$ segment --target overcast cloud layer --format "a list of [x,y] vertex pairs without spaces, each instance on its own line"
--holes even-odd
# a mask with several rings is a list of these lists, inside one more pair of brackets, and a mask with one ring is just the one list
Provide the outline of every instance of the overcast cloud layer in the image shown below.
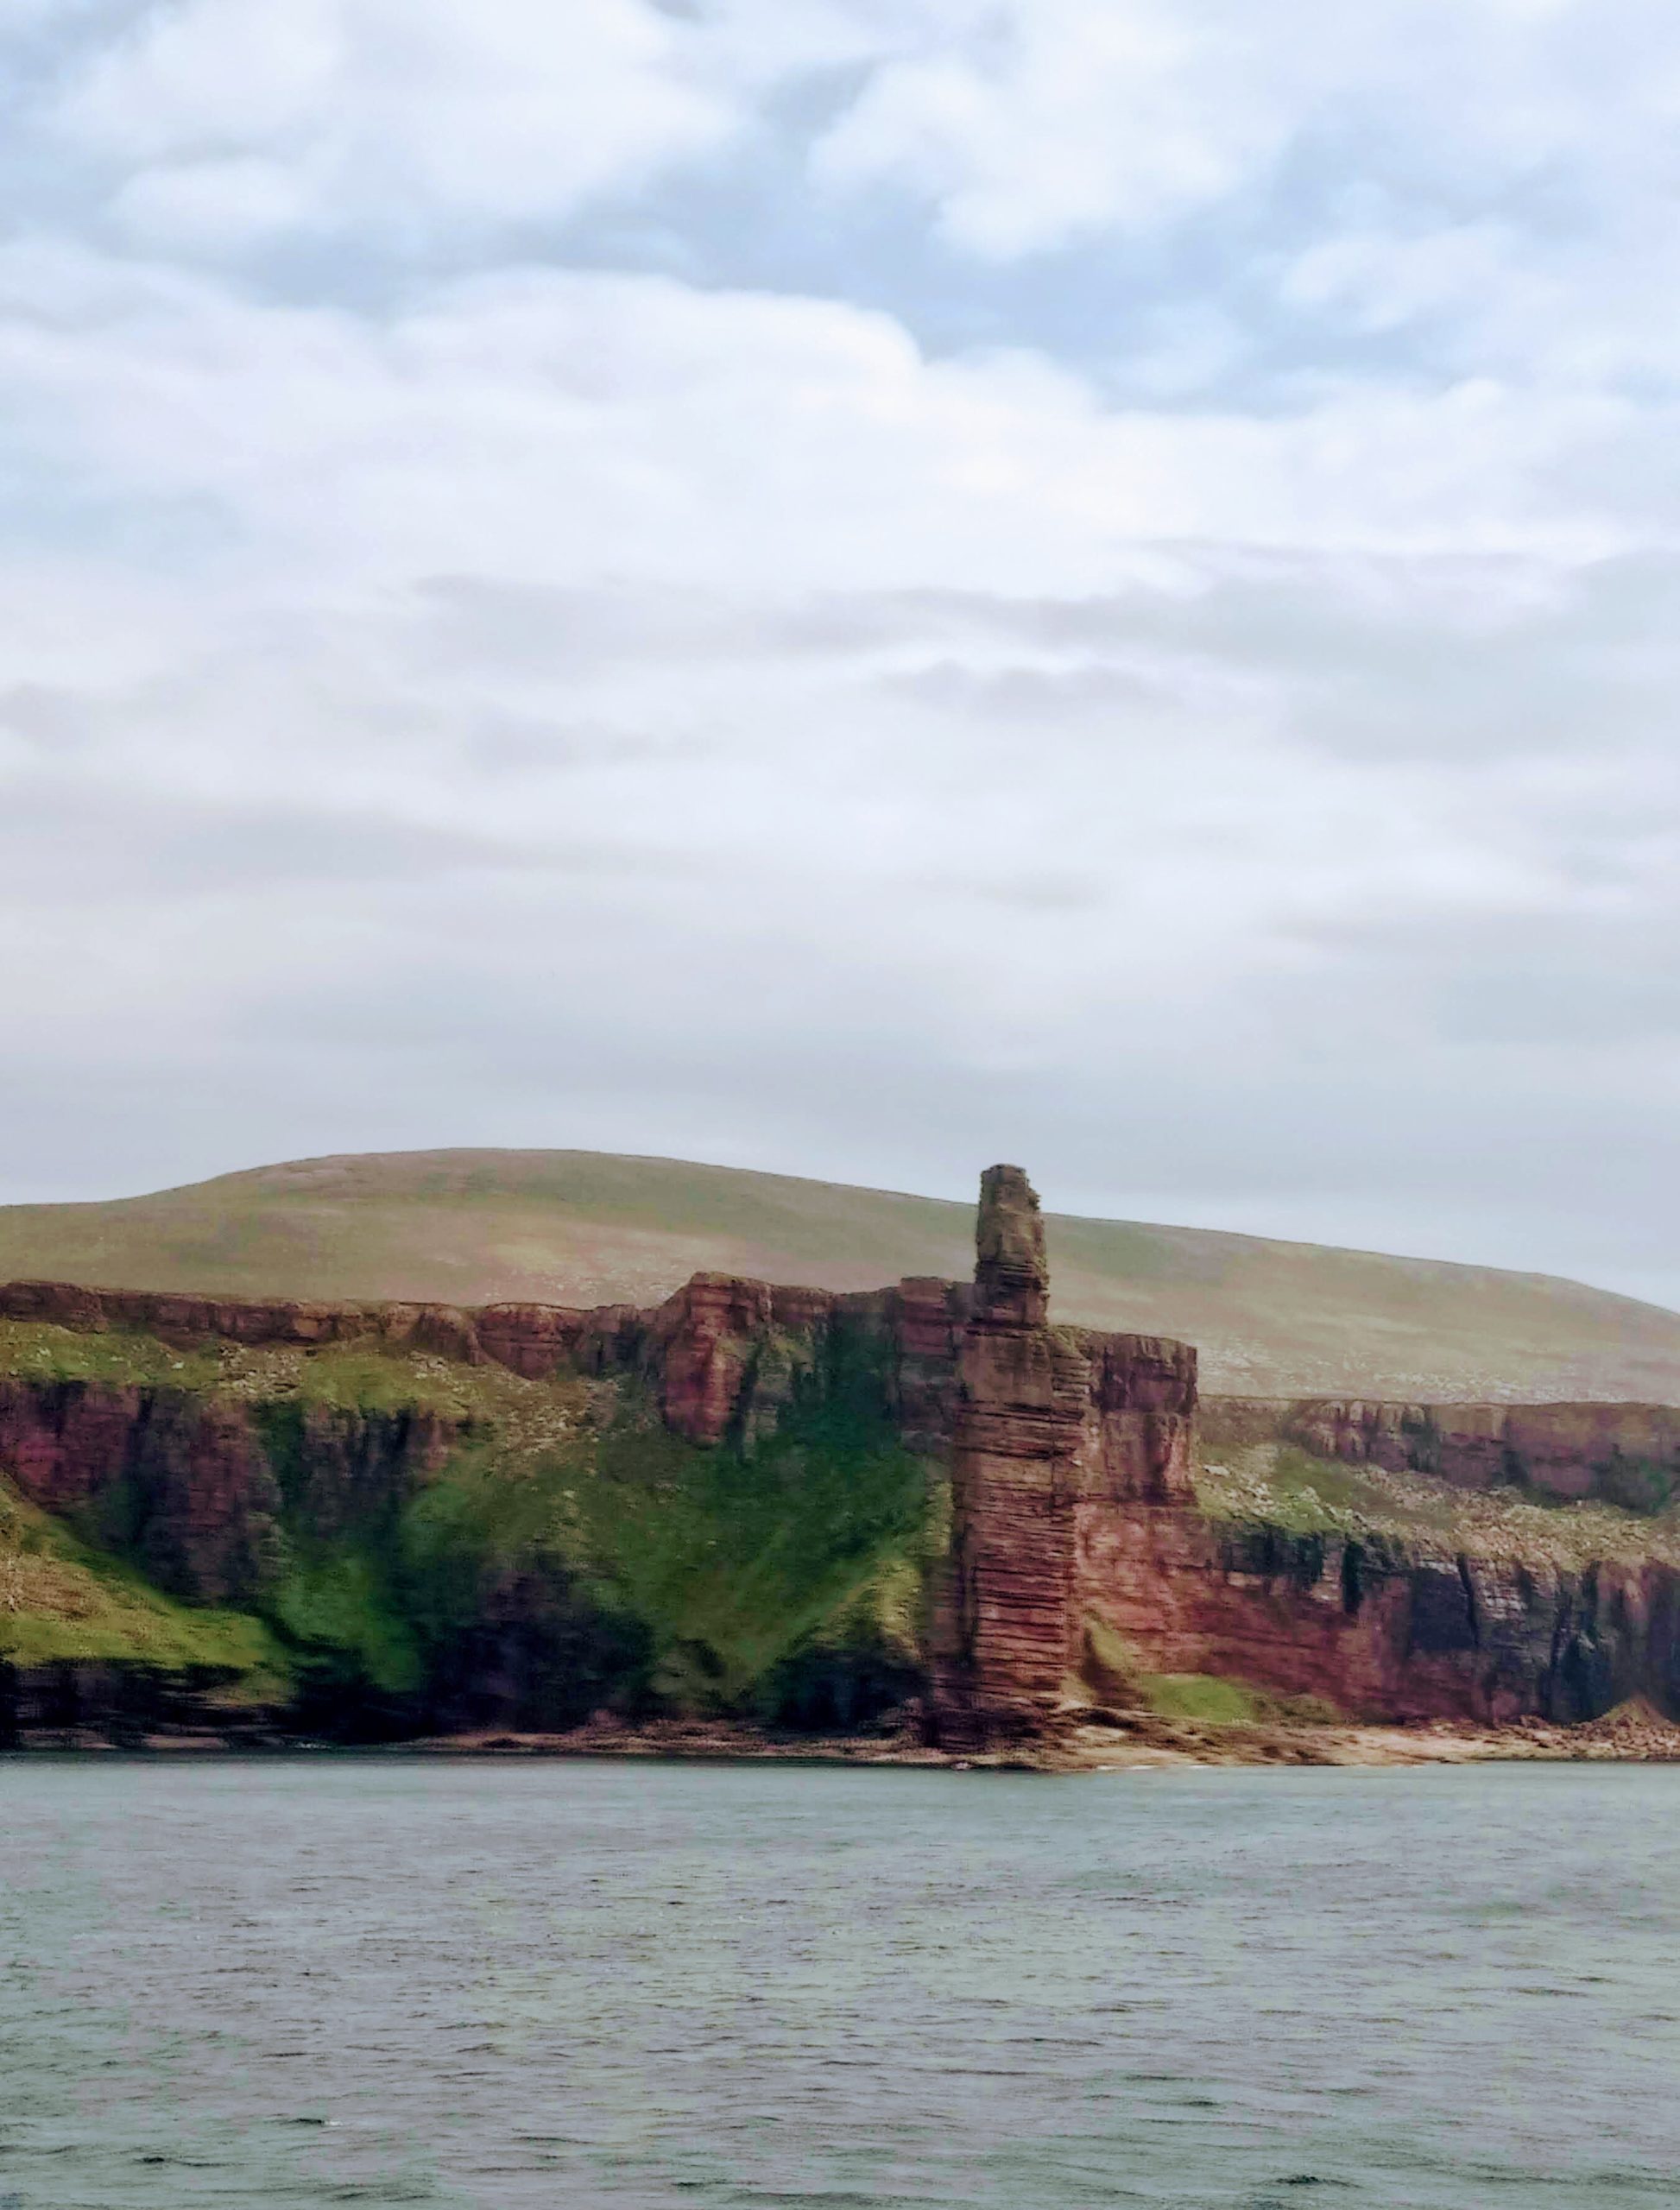
[[1022,1159],[1056,1205],[1559,1271],[1680,1304],[1676,704],[1680,656],[1680,17],[1651,0],[0,0],[0,1032],[5,1039],[0,1198],[108,1196],[306,1152],[470,1143],[638,1149],[963,1195],[992,1157]]

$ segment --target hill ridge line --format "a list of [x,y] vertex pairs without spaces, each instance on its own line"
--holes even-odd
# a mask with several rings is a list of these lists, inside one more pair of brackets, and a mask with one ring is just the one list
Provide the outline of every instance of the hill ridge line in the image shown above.
[[[839,1291],[870,1289],[907,1277],[957,1279],[965,1272],[970,1209],[957,1200],[633,1153],[456,1146],[395,1153],[332,1153],[246,1169],[136,1197],[0,1208],[0,1278],[104,1284],[211,1297],[342,1303],[550,1304],[570,1309],[659,1304],[697,1272]],[[1045,1216],[1054,1253],[1057,1319],[1098,1329],[1171,1336],[1201,1346],[1208,1388],[1234,1395],[1444,1402],[1680,1401],[1680,1313],[1562,1276],[1175,1225],[1059,1213]]]

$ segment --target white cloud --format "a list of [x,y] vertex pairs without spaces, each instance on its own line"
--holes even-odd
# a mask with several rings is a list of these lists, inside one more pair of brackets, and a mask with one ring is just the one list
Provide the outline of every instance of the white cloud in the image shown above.
[[1005,256],[1058,242],[1084,229],[1146,224],[1226,193],[1279,151],[1293,119],[1272,80],[1276,24],[1242,9],[1197,10],[1166,0],[1118,0],[1102,7],[1080,0],[1031,0],[1031,3],[967,9],[964,39],[937,20],[906,52],[884,63],[821,147],[820,174],[837,186],[885,180],[907,184],[933,201],[950,235],[977,253]]
[[[254,1007],[310,1066],[347,1065],[362,1007],[369,1063],[412,1064],[443,1122],[535,1140],[527,1052],[557,1081],[563,1038],[584,1039],[606,1090],[572,1139],[717,1151],[727,1118],[715,1055],[737,1066],[734,1111],[821,1164],[837,1162],[834,1053],[929,1127],[943,1093],[1051,1069],[1072,1099],[1123,1094],[1157,1065],[1182,1103],[1197,1067],[1215,1087],[1315,1064],[1330,1023],[1340,1054],[1498,1090],[1513,1045],[1467,1041],[1454,945],[1493,925],[1585,931],[1614,881],[1630,902],[1613,956],[1671,925],[1671,875],[1651,856],[1648,818],[1584,832],[1630,772],[1569,716],[1645,717],[1672,666],[1652,571],[1580,564],[1624,524],[1545,499],[1544,470],[1576,449],[1581,416],[1475,387],[1438,396],[1339,390],[1302,415],[1222,420],[1105,408],[1077,378],[1032,359],[929,363],[888,319],[829,302],[697,294],[664,280],[520,272],[448,287],[385,325],[40,248],[0,261],[0,383],[35,436],[123,502],[213,510],[218,533],[144,578],[66,562],[6,593],[0,662],[16,694],[3,900],[50,952],[6,983],[0,1013],[49,1065],[100,1029],[136,1082],[174,1055],[201,1069]],[[1235,1208],[1209,1129],[1190,1164],[1137,1165],[1125,1203],[1183,1212],[1197,1174]],[[1652,1096],[1652,1042],[1594,1033],[1606,1095],[1633,1128]],[[1241,1215],[1251,1226],[1350,1216],[1288,1133],[1292,1181]],[[1576,1080],[1575,1025],[1548,1047],[1525,1035],[1525,1082]],[[1030,1143],[1096,1157],[1049,1105],[1016,1102]],[[1637,767],[1649,810],[1674,799],[1660,756]],[[1440,1102],[1399,1148],[1435,1162]],[[1493,1232],[1466,1185],[1465,1256]],[[1293,1110],[1350,1109],[1349,1076]],[[698,1011],[732,977],[719,1028]],[[666,1107],[635,1099],[650,1065]]]
[[[1019,1152],[1085,1203],[1653,1279],[1680,1225],[1656,1180],[1680,1075],[1680,1013],[1664,969],[1675,929],[1673,697],[1680,339],[1663,138],[1680,34],[1634,0],[1319,8],[1093,0],[723,0],[687,9],[597,0],[560,11],[503,0],[187,0],[97,14],[18,97],[16,229],[0,253],[0,928],[30,953],[0,969],[15,1187],[105,1190],[287,1152],[452,1140],[597,1142],[965,1189],[976,1155]],[[1011,342],[963,350],[879,305],[910,269],[939,312]],[[779,278],[735,278],[756,222]]]
[[1010,590],[1099,591],[1163,540],[1304,547],[1600,553],[1626,540],[1614,502],[1547,496],[1546,471],[1626,429],[1626,407],[1579,394],[1540,398],[1475,380],[1437,394],[1348,385],[1286,416],[1103,407],[1083,379],[1031,355],[930,362],[889,318],[834,301],[697,292],[660,278],[515,270],[442,288],[383,325],[336,310],[265,305],[194,279],[33,247],[0,256],[0,382],[39,458],[95,471],[110,491],[133,499],[197,502],[268,561],[310,578],[398,583],[435,569],[577,583],[613,574],[767,590],[948,587]]
[[[205,204],[221,195],[213,232],[224,234],[243,212],[257,232],[268,229],[281,209],[319,230],[555,215],[606,187],[632,184],[661,167],[718,144],[735,122],[734,110],[692,64],[692,33],[640,0],[580,0],[560,14],[534,0],[187,0],[187,5],[150,9],[128,37],[102,51],[63,103],[58,121],[71,141],[140,168],[121,202],[128,223],[155,243],[195,248],[205,237]],[[252,196],[253,173],[274,181]]]
[[1345,189],[1383,175],[1438,219],[1461,198],[1491,207],[1538,184],[1593,194],[1642,161],[1665,170],[1680,62],[1664,15],[1645,0],[1370,0],[1355,10],[1307,0],[1261,10],[1239,0],[933,0],[900,13],[897,29],[861,92],[818,148],[818,173],[835,187],[889,184],[915,192],[955,243],[979,256],[1007,260],[1111,231],[1145,231],[1222,202],[1252,212],[1289,156],[1338,166]]
[[256,243],[309,224],[313,212],[302,178],[285,163],[268,158],[240,155],[149,167],[136,173],[116,193],[112,205],[123,230],[193,254],[241,253]]

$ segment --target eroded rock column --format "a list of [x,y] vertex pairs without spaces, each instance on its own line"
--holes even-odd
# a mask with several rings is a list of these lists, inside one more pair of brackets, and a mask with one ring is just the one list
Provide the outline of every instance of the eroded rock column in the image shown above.
[[935,1727],[940,1740],[954,1746],[1039,1733],[1050,1721],[1069,1670],[1075,1504],[1089,1394],[1089,1361],[1076,1340],[1052,1331],[1047,1323],[1048,1276],[1039,1202],[1020,1168],[1000,1165],[983,1175],[978,1222],[975,1308],[963,1338],[952,1464],[953,1523],[951,1554],[934,1625]]

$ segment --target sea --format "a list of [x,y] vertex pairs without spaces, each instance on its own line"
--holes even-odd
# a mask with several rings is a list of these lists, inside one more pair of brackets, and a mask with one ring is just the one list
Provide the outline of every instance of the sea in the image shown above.
[[183,2206],[450,2205],[481,2210],[885,2210],[886,2206],[1211,2210],[1610,2210],[1680,2201],[1680,1768],[1523,1765],[1395,1770],[1179,1770],[1061,1777],[923,1769],[552,1761],[328,1752],[252,1759],[0,1758],[0,2203],[8,2210],[183,2210]]

